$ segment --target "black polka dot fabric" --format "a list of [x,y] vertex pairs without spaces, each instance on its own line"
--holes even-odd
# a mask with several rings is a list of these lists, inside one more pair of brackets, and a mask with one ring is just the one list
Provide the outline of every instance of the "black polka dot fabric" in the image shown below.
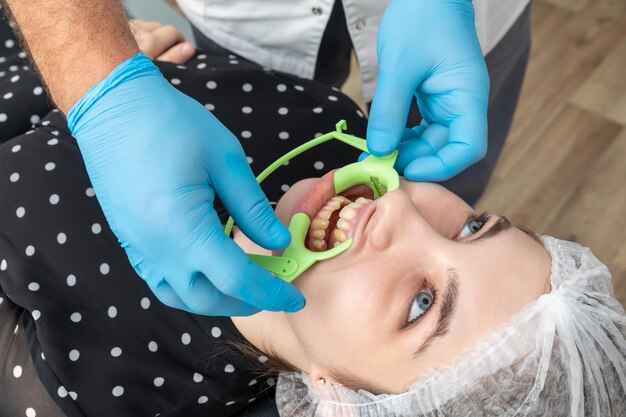
[[[39,80],[27,67],[25,59],[8,25],[0,25],[0,386],[0,416],[185,416],[229,416],[237,413],[262,396],[273,395],[274,378],[258,374],[266,357],[245,358],[227,343],[246,341],[228,317],[201,317],[163,306],[136,274],[106,222],[89,181],[76,141],[69,133],[62,113],[52,109]],[[185,66],[157,63],[171,84],[202,103],[239,137],[255,175],[285,152],[318,135],[334,129],[336,121],[346,118],[350,132],[364,137],[367,122],[354,103],[337,91],[316,83],[269,71],[245,61],[200,53]],[[329,143],[304,154],[280,169],[262,185],[269,199],[274,202],[297,180],[323,174],[328,170],[355,161],[359,153],[340,143]],[[215,206],[224,221],[227,215],[218,201]]]

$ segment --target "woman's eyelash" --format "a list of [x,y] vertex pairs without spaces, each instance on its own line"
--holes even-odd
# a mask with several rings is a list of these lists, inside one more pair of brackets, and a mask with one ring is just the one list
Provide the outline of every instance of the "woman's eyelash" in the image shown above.
[[[428,281],[425,286],[421,286],[418,290],[413,296],[410,300],[409,304],[406,310],[406,316],[404,328],[408,328],[420,321],[437,302],[438,300],[439,291],[432,286]],[[412,306],[415,299],[419,296],[420,292],[427,290],[432,294],[432,301],[429,306],[427,310],[423,314],[416,318],[412,320],[408,319],[411,313]]]
[[[489,221],[491,217],[491,214],[487,212],[483,212],[479,214],[473,213],[468,217],[461,230],[458,234],[455,240],[459,240],[468,238],[472,236],[481,230]],[[478,228],[471,230],[467,227],[471,222],[475,222],[479,223]],[[466,232],[466,228],[468,229]]]

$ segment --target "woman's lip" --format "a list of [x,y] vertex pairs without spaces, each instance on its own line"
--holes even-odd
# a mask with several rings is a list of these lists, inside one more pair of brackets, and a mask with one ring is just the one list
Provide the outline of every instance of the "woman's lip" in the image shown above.
[[364,236],[371,219],[376,211],[377,207],[378,200],[374,200],[362,208],[359,212],[357,219],[355,231],[353,237],[353,243],[350,249],[362,246],[362,240],[365,240],[365,236]]
[[294,207],[290,217],[297,213],[305,213],[312,220],[325,203],[332,198],[335,194],[333,179],[335,169],[327,173],[318,180],[298,202]]

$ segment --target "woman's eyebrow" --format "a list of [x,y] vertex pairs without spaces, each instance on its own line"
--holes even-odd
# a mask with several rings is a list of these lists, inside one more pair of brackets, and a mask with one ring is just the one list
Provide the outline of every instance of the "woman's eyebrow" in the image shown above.
[[477,237],[469,241],[468,243],[478,242],[479,240],[495,236],[499,233],[508,229],[511,228],[512,225],[508,219],[504,216],[500,216],[496,222],[485,232],[481,234]]
[[444,291],[442,305],[435,326],[425,338],[424,342],[421,345],[413,354],[413,359],[422,353],[423,353],[434,340],[445,335],[448,331],[455,307],[458,294],[458,276],[455,269],[448,269],[447,273],[448,277],[445,290]]

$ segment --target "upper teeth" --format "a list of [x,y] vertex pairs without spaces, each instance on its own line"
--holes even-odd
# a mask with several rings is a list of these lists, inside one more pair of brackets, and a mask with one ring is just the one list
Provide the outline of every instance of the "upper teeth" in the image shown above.
[[312,221],[309,231],[309,247],[314,250],[319,251],[326,250],[328,245],[326,242],[329,224],[329,219],[334,211],[339,210],[339,218],[330,238],[330,242],[334,246],[346,241],[351,235],[352,230],[355,225],[353,221],[357,216],[359,208],[373,200],[360,197],[354,202],[342,196],[334,196],[323,206]]

